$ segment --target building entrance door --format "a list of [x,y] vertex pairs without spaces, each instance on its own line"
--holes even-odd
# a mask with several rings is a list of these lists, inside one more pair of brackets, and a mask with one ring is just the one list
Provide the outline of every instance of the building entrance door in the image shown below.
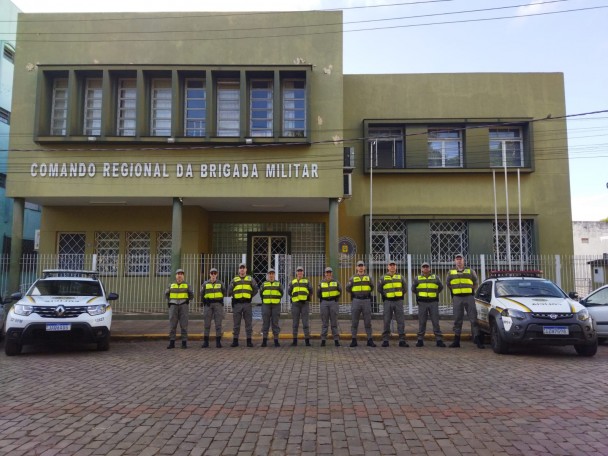
[[86,242],[85,233],[59,233],[58,244],[58,269],[80,270],[84,270],[84,258]]
[[279,274],[283,275],[285,271],[284,265],[285,261],[285,255],[290,253],[289,233],[276,233],[274,234],[252,234],[250,240],[251,250],[250,248],[252,275],[259,285],[265,281],[267,270],[271,267],[276,267],[275,262],[276,255],[279,255],[279,260],[280,264],[277,273],[277,279],[280,281]]

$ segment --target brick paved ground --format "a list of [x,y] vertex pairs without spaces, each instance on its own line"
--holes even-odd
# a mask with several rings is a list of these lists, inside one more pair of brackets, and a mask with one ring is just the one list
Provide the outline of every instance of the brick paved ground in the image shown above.
[[321,454],[344,455],[589,455],[608,454],[608,345],[601,346],[595,358],[579,358],[572,348],[549,349],[499,356],[488,349],[479,351],[469,342],[459,349],[433,347],[413,348],[319,347],[317,340],[314,347],[272,347],[205,349],[197,348],[165,350],[166,341],[113,342],[110,352],[40,347],[17,357],[0,356],[0,454],[23,455],[220,455],[306,455]]

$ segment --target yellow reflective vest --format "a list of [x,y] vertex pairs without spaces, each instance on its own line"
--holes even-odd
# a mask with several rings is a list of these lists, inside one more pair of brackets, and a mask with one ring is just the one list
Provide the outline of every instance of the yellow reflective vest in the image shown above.
[[372,290],[370,277],[366,275],[362,276],[355,275],[352,279],[352,284],[351,293],[371,293]]
[[233,284],[232,295],[234,299],[241,300],[248,300],[250,301],[253,297],[253,292],[252,277],[248,275],[244,277],[236,276],[233,280]]
[[280,304],[281,299],[282,295],[280,282],[276,281],[273,282],[267,281],[263,283],[261,290],[261,297],[264,304]]
[[299,280],[296,278],[292,280],[291,298],[293,303],[299,302],[303,302],[308,301],[310,292],[308,286],[308,279],[304,278]]
[[456,269],[450,270],[447,281],[453,295],[469,295],[473,294],[474,278],[472,274],[471,269],[467,268],[462,271],[463,272],[458,272]]
[[437,278],[435,274],[430,274],[428,277],[423,275],[416,276],[418,283],[416,287],[416,291],[417,297],[425,299],[434,300],[438,297],[439,284],[437,282]]
[[216,282],[214,283],[210,282],[206,282],[204,288],[203,299],[207,301],[221,302],[224,296],[222,292],[222,282]]
[[389,299],[398,299],[403,297],[404,293],[402,280],[402,276],[399,274],[392,275],[385,275],[383,279],[383,294],[385,298]]
[[180,284],[176,283],[171,283],[169,291],[169,302],[175,304],[182,304],[186,302],[190,299],[190,294],[189,285],[185,282]]
[[340,292],[338,288],[338,282],[333,280],[329,281],[323,281],[320,283],[321,293],[321,300],[336,300],[340,296]]

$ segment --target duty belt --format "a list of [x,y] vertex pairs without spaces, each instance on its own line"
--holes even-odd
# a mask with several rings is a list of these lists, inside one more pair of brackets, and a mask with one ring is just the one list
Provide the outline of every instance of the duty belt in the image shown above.
[[353,299],[366,300],[371,299],[371,294],[366,294],[368,295],[353,295]]
[[328,302],[338,302],[338,298],[331,298],[333,299],[325,298],[321,298],[321,301]]
[[403,297],[400,297],[396,298],[385,298],[386,301],[399,301],[403,300]]

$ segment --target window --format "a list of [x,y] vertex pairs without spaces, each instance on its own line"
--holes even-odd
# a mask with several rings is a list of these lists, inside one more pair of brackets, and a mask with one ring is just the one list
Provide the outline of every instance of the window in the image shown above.
[[10,62],[14,64],[14,62],[15,52],[13,48],[7,44],[5,44],[3,50],[3,57],[9,61]]
[[170,77],[161,79],[153,79],[151,86],[151,136],[171,136],[171,116],[172,94],[172,86]]
[[117,136],[136,136],[136,97],[137,93],[136,86],[136,78],[124,78],[118,81],[117,117]]
[[442,262],[451,264],[455,255],[461,252],[464,256],[468,251],[468,226],[466,222],[460,221],[439,221],[430,223],[431,249],[432,261],[438,263]]
[[[494,248],[494,254],[498,260],[508,261],[508,256],[507,241],[508,243],[511,259],[517,261],[521,260],[526,261],[530,258],[533,253],[533,225],[531,220],[522,220],[521,231],[521,235],[518,221],[509,221],[508,230],[507,229],[507,224],[505,220],[498,220],[498,226],[493,222],[493,232],[495,237]],[[498,252],[496,252],[496,238],[498,242]]]
[[101,132],[102,84],[102,78],[87,78],[85,85],[84,112],[84,135],[89,136],[99,136]]
[[252,80],[250,84],[250,135],[253,137],[273,137],[273,85],[271,80]]
[[156,274],[159,275],[166,276],[171,275],[172,251],[172,236],[171,232],[159,232],[157,235],[157,255]]
[[59,269],[84,270],[84,257],[86,245],[86,237],[84,233],[59,233],[58,240],[58,265]]
[[217,87],[217,136],[224,137],[238,137],[240,134],[240,84],[238,80],[218,80]]
[[101,275],[116,275],[118,271],[119,243],[119,232],[95,232],[95,250],[98,256],[97,262],[98,260],[97,269]]
[[396,168],[400,169],[405,168],[403,131],[401,128],[379,127],[369,127],[369,138],[368,142],[369,146],[372,168],[388,169],[392,169]]
[[55,78],[53,81],[52,108],[51,115],[51,135],[56,135],[65,136],[67,133],[67,118],[68,96],[68,78]]
[[184,126],[185,136],[198,137],[204,137],[206,134],[206,121],[207,113],[206,88],[204,79],[187,79],[185,82],[185,99],[184,114],[185,124]]
[[288,137],[296,137],[300,138],[306,136],[306,84],[304,80],[283,80],[283,136]]
[[10,125],[10,115],[11,115],[10,111],[7,110],[3,108],[0,108],[0,122],[5,124]]
[[397,262],[404,261],[407,250],[407,233],[406,222],[402,220],[393,220],[387,219],[385,220],[372,220],[372,233],[371,240],[372,244],[371,249],[373,261],[378,262],[385,262],[391,259]]
[[522,129],[518,127],[511,127],[509,128],[497,128],[489,129],[490,145],[490,165],[493,167],[524,167],[523,142],[523,138]]
[[137,275],[142,276],[149,275],[150,269],[150,234],[146,232],[127,232],[126,267],[127,275]]
[[462,144],[460,131],[456,130],[434,129],[428,130],[428,164],[429,168],[455,168],[463,166],[462,151]]

